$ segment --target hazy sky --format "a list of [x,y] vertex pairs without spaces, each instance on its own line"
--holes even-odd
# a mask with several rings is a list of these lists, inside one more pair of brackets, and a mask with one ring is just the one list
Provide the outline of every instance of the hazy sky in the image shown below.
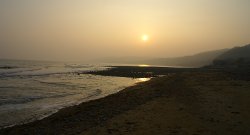
[[[186,55],[204,51],[225,48],[242,45],[250,43],[250,0],[0,0],[0,58],[36,59],[55,60],[84,60],[92,58],[116,56],[115,57],[125,56],[152,57],[170,57]],[[149,38],[148,42],[142,41],[141,37],[146,34]]]

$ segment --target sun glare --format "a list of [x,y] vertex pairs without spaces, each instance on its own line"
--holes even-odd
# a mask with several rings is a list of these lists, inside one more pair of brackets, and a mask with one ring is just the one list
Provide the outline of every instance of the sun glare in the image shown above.
[[144,64],[142,64],[137,66],[141,67],[149,67],[151,65]]
[[142,41],[146,42],[147,40],[148,42],[149,36],[147,35],[143,35],[142,37]]

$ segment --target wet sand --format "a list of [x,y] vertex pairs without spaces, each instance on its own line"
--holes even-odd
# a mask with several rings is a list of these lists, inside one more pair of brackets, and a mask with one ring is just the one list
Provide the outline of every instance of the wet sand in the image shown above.
[[[232,135],[250,135],[250,126],[250,84],[249,80],[234,77],[229,73],[207,70],[191,70],[177,72],[164,72],[166,76],[153,78],[149,81],[125,89],[117,93],[104,98],[80,104],[81,105],[66,108],[51,116],[39,121],[33,122],[28,124],[0,130],[0,134],[50,134],[69,134],[92,135],[103,135],[107,134],[122,135],[150,135],[154,134],[159,135]],[[122,74],[120,70],[115,74]],[[113,70],[105,72],[107,74]],[[106,75],[103,71],[101,75]],[[153,73],[155,76],[160,74]],[[128,71],[131,75],[131,70]]]

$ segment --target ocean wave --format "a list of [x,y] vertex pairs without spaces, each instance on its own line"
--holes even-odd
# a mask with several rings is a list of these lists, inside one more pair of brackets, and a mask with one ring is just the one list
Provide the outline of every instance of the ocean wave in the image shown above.
[[30,97],[13,98],[9,99],[11,98],[0,98],[0,106],[4,105],[17,104],[22,104],[34,101],[35,100],[41,99],[44,97],[40,96],[32,96]]
[[65,64],[64,67],[67,68],[75,69],[75,68],[79,69],[80,68],[91,68],[95,65],[87,64],[82,65],[80,64]]
[[16,69],[10,69],[6,71],[0,71],[0,77],[8,77],[17,76],[24,72],[32,72],[40,70],[42,70],[42,68],[36,68],[32,69],[28,68],[18,68]]
[[59,98],[75,95],[80,94],[78,93],[59,93],[61,94],[53,95],[49,95],[33,96],[29,96],[23,97],[25,96],[19,97],[5,98],[1,97],[0,100],[0,106],[5,105],[23,104],[30,102],[32,102],[36,100],[46,99],[55,98]]
[[0,116],[0,128],[8,126],[30,122],[37,119],[41,119],[50,115],[62,108],[79,104],[83,102],[100,98],[116,92],[120,89],[126,86],[130,86],[137,81],[128,78],[108,77],[85,74],[80,73],[91,71],[104,70],[108,68],[101,65],[81,64],[48,63],[32,62],[25,62],[21,61],[15,62],[0,62],[0,66],[4,66],[6,65],[19,68],[14,68],[0,69]]

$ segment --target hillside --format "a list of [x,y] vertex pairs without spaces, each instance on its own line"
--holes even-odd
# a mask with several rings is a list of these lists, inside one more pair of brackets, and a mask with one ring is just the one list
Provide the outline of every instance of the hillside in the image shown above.
[[197,54],[191,56],[187,56],[172,58],[168,58],[154,59],[148,62],[151,64],[158,65],[178,66],[191,67],[200,67],[208,65],[212,63],[214,59],[227,51],[227,49],[223,49],[223,50],[210,51]]
[[240,47],[236,47],[231,49],[224,53],[220,55],[216,58],[215,59],[213,63],[215,64],[213,65],[230,66],[241,66],[250,65],[250,44]]
[[133,57],[128,57],[110,58],[104,58],[98,61],[100,62],[109,63],[128,64],[143,64],[154,65],[173,66],[194,67],[201,67],[203,66],[212,64],[214,59],[216,58],[227,51],[229,49],[221,49],[223,50],[218,50],[205,52],[189,56],[178,57],[168,58],[151,58]]

